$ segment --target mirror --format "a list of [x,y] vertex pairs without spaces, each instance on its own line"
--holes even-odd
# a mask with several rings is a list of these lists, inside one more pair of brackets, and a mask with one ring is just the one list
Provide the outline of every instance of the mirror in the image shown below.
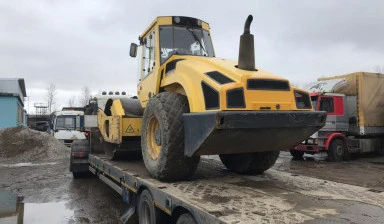
[[134,43],[131,43],[130,50],[130,56],[132,57],[136,57],[137,53],[137,51],[138,45]]

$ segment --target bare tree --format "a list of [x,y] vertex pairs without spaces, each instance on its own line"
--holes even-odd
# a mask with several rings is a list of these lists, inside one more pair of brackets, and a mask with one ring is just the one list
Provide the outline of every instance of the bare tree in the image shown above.
[[83,106],[87,105],[91,97],[90,95],[90,91],[88,86],[84,86],[82,89],[82,92],[79,100],[81,105],[82,106]]
[[67,101],[69,107],[74,107],[76,104],[76,97],[77,96],[73,95],[68,99],[68,103]]
[[47,89],[47,93],[46,98],[47,96],[48,109],[51,114],[52,112],[52,108],[56,108],[54,106],[56,102],[56,98],[57,92],[55,84],[51,83],[48,87]]

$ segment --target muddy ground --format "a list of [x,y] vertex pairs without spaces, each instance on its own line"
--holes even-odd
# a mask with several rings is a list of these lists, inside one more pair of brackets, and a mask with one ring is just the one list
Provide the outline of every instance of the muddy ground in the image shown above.
[[281,152],[278,160],[273,168],[279,171],[287,172],[298,175],[308,176],[331,181],[369,188],[373,190],[384,191],[384,156],[379,156],[375,154],[369,154],[351,155],[349,161],[337,162],[330,162],[326,160],[326,154],[318,155],[314,156],[306,154],[302,160],[293,160],[289,152]]
[[[44,158],[38,159],[28,162],[24,160],[20,161],[14,160],[0,156],[0,191],[9,191],[23,197],[24,223],[120,223],[119,219],[127,207],[120,196],[105,184],[96,178],[74,179],[68,169],[69,163],[69,152],[67,148],[61,148],[65,153],[54,153],[55,158],[47,157],[53,153],[44,154]],[[378,157],[373,155],[355,156],[349,161],[338,163],[327,162],[322,156],[310,156],[300,160],[293,160],[289,153],[283,151],[271,172],[276,172],[288,173],[292,175],[308,176],[321,179],[365,187],[377,192],[384,191],[384,157]],[[356,214],[360,220],[364,220],[364,213]],[[345,223],[353,223],[352,219]],[[358,212],[360,208],[353,208]]]
[[[24,197],[24,214],[28,214],[28,205],[45,205],[39,203],[48,203],[48,205],[59,208],[62,203],[68,212],[57,219],[62,223],[120,223],[119,218],[127,208],[118,194],[101,181],[95,178],[73,179],[72,175],[68,170],[68,158],[61,158],[47,162],[27,164],[14,164],[9,161],[5,162],[0,162],[0,189],[5,190],[10,190]],[[378,190],[383,189],[384,171],[384,166],[378,161],[383,161],[384,157],[368,157],[356,158],[351,161],[336,164],[321,160],[319,161],[308,159],[301,161],[292,160],[288,154],[283,152],[273,169],[298,175],[304,175],[360,186],[367,187]],[[43,207],[43,209],[36,211],[41,214],[35,214],[24,217],[25,223],[43,223],[41,221],[33,222],[33,216],[46,217],[51,217],[52,211]],[[45,223],[53,223],[51,218]]]

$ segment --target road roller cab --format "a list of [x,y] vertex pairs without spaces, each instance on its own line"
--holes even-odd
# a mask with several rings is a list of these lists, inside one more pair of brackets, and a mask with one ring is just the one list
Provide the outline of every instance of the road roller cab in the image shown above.
[[139,44],[131,44],[130,54],[133,58],[139,55],[140,68],[139,81],[137,93],[141,105],[144,109],[141,139],[142,152],[145,164],[151,175],[161,180],[169,180],[182,179],[192,174],[198,165],[200,155],[219,154],[223,162],[229,169],[241,173],[261,173],[273,165],[280,151],[294,147],[324,125],[326,113],[313,111],[308,92],[290,85],[289,80],[274,75],[255,66],[253,36],[250,32],[251,16],[246,20],[243,34],[240,39],[239,61],[216,58],[213,47],[208,23],[194,18],[178,16],[157,17],[139,38]]

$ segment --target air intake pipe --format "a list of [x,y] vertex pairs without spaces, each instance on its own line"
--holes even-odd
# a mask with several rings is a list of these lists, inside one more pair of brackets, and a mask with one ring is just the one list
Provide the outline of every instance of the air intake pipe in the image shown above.
[[238,68],[241,69],[251,71],[255,71],[255,65],[254,44],[254,37],[250,32],[250,26],[253,19],[253,15],[249,15],[245,23],[244,29],[244,33],[240,36],[240,45],[239,49]]

